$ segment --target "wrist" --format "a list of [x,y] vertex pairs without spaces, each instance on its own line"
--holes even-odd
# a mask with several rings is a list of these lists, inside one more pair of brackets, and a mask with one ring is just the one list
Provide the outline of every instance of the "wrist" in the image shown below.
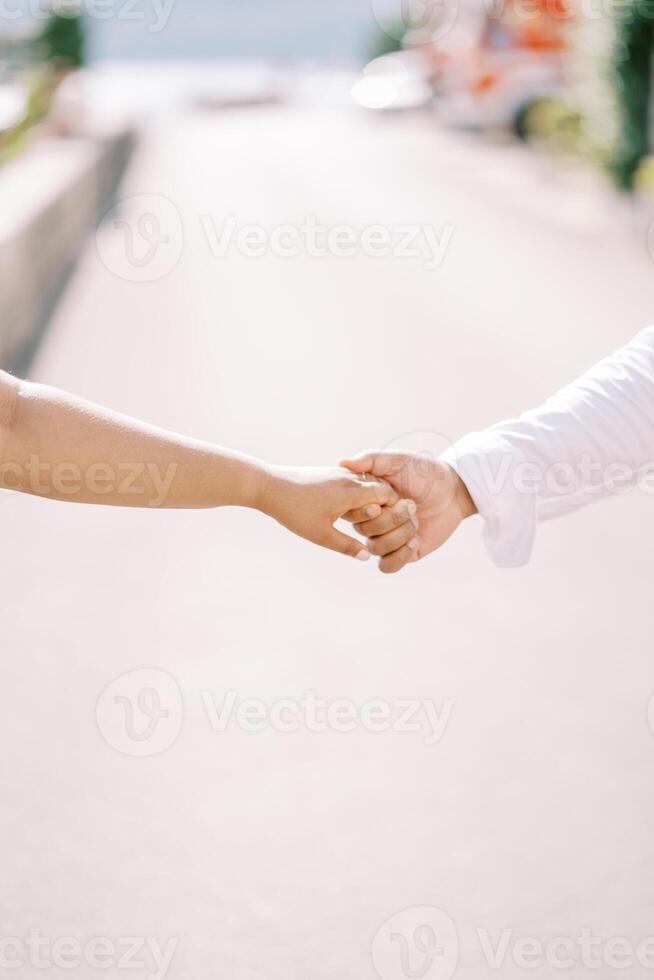
[[252,476],[251,502],[249,506],[276,520],[282,509],[282,504],[288,493],[289,488],[288,475],[288,468],[282,466],[260,461],[256,461],[255,471]]
[[453,489],[453,493],[451,500],[454,505],[459,511],[461,516],[461,521],[478,513],[476,505],[467,487],[454,465],[447,458],[442,458],[441,461],[446,468],[452,481]]
[[463,520],[477,513],[477,507],[465,483],[456,471],[453,471],[455,476],[456,484],[456,498]]
[[273,467],[263,461],[256,459],[248,462],[242,490],[243,497],[242,506],[257,510],[269,515],[269,503],[271,495],[271,484],[273,477]]
[[235,506],[259,510],[263,510],[269,476],[269,466],[258,458],[247,456],[217,447],[212,447],[208,473],[211,484],[211,501],[209,506]]

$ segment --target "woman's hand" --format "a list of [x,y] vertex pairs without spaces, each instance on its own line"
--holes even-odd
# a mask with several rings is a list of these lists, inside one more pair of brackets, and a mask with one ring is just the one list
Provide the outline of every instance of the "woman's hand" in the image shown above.
[[398,496],[387,482],[352,473],[342,468],[287,467],[269,466],[263,479],[258,508],[298,535],[316,544],[363,561],[371,556],[361,541],[340,532],[333,527],[336,521],[352,510],[364,511],[371,520],[379,516],[386,505],[394,505],[398,500]]
[[230,506],[256,507],[295,533],[319,545],[365,561],[370,556],[363,543],[334,529],[333,524],[348,512],[357,511],[368,521],[380,516],[384,506],[397,504],[398,496],[386,482],[338,468],[297,468],[266,465],[263,461],[148,425],[49,387],[19,382],[0,371],[0,487],[72,502],[134,507],[195,508]]

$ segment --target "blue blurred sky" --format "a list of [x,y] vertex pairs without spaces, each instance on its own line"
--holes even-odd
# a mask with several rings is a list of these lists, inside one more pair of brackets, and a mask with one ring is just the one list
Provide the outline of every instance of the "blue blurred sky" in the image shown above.
[[292,59],[304,58],[343,61],[359,60],[367,54],[376,29],[371,0],[113,0],[114,15],[105,19],[91,18],[91,58],[199,58],[230,57]]

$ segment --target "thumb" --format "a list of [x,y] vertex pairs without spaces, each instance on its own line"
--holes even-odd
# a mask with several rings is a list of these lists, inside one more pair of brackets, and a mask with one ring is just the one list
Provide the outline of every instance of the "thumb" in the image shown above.
[[374,457],[374,453],[369,452],[367,453],[362,453],[357,456],[341,459],[339,465],[348,469],[352,472],[361,474],[370,472],[370,468],[373,462]]
[[349,457],[341,460],[340,465],[355,473],[369,473],[378,476],[383,476],[389,473],[392,468],[392,461],[388,453],[383,453],[376,450],[361,453],[353,457]]
[[363,561],[367,561],[370,557],[370,553],[360,540],[345,534],[334,528],[330,528],[329,534],[324,542],[324,546],[341,554]]

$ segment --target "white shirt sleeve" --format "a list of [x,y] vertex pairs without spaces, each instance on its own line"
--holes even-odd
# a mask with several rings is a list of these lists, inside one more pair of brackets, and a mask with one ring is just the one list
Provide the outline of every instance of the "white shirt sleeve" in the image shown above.
[[654,325],[640,332],[630,343],[599,363],[537,409],[462,438],[442,457],[453,466],[465,483],[484,521],[484,538],[491,556],[498,566],[517,566],[526,563],[531,555],[537,521],[562,515],[613,493],[621,493],[639,483],[654,493]]

